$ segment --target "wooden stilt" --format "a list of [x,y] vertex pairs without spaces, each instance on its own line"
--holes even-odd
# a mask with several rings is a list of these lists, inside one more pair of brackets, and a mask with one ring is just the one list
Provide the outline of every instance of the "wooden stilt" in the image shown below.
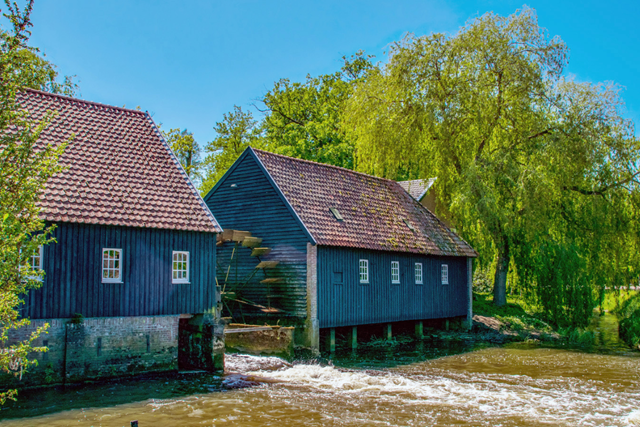
[[449,328],[449,319],[446,319],[445,322],[445,330],[447,330],[448,332]]
[[421,321],[416,321],[415,326],[415,334],[417,339],[421,339],[424,337],[423,332],[423,321],[419,320]]
[[391,323],[387,323],[384,327],[384,335],[386,340],[391,340],[392,338],[392,325]]
[[327,336],[327,346],[328,350],[332,353],[334,353],[336,348],[335,343],[335,328],[330,328],[329,332]]
[[350,345],[353,350],[357,349],[358,344],[357,341],[357,326],[353,326],[350,332],[348,337],[348,341]]

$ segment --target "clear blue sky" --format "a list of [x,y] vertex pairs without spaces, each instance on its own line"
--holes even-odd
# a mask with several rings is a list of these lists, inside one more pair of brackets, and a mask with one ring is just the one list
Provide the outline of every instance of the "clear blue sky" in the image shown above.
[[[308,73],[315,75],[336,71],[341,65],[340,57],[362,49],[383,61],[385,47],[409,31],[419,35],[435,32],[455,33],[469,18],[491,11],[504,15],[509,15],[524,4],[517,1],[384,1],[380,0],[354,1],[144,1],[36,0],[31,44],[40,47],[63,74],[77,74],[81,98],[102,103],[147,109],[164,128],[188,128],[202,145],[215,137],[213,125],[236,104],[248,108],[280,78],[303,80]],[[566,71],[582,81],[613,81],[625,87],[623,94],[630,116],[640,128],[640,28],[640,1],[532,1],[527,4],[537,10],[540,25],[562,38],[570,47],[570,62]]]

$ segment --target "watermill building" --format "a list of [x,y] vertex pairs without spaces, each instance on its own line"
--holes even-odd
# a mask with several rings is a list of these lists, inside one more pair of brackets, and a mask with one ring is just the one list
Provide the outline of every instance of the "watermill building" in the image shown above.
[[396,182],[340,168],[248,148],[204,199],[224,230],[242,230],[260,238],[259,244],[265,250],[257,256],[254,245],[228,245],[224,240],[219,243],[219,282],[230,292],[228,314],[245,319],[291,324],[297,327],[297,344],[318,349],[320,330],[376,324],[390,325],[395,322],[458,318],[471,320],[471,260],[477,254],[468,244],[416,200]]
[[[49,323],[49,331],[34,344],[48,346],[49,352],[36,354],[40,366],[25,379],[47,383],[61,383],[155,371],[177,370],[180,362],[204,369],[216,369],[222,366],[224,348],[215,312],[220,298],[215,284],[216,236],[221,228],[183,170],[148,113],[89,102],[29,89],[19,95],[19,103],[36,121],[42,120],[49,111],[56,114],[40,136],[39,144],[68,144],[60,160],[65,169],[50,179],[40,199],[41,216],[47,225],[54,225],[55,242],[43,247],[31,263],[45,272],[42,286],[26,295],[22,315],[32,318],[32,327],[20,329],[11,339],[23,339],[36,327]],[[204,354],[193,354],[195,348],[202,350]]]

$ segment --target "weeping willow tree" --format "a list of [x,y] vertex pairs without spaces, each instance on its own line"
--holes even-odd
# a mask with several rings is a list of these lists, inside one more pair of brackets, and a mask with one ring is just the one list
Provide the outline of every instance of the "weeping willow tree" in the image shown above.
[[355,144],[357,166],[360,170],[391,178],[406,176],[421,178],[437,176],[436,191],[451,214],[457,230],[477,248],[483,265],[494,265],[494,303],[505,305],[508,274],[519,289],[539,305],[557,323],[585,324],[605,287],[621,287],[638,274],[636,184],[639,151],[632,123],[622,118],[623,105],[616,86],[573,82],[562,77],[568,58],[568,48],[559,37],[550,38],[538,24],[534,9],[525,8],[506,18],[489,13],[469,22],[456,35],[434,34],[422,37],[408,36],[391,47],[388,62],[371,71],[366,81],[360,82],[347,103],[343,126]]

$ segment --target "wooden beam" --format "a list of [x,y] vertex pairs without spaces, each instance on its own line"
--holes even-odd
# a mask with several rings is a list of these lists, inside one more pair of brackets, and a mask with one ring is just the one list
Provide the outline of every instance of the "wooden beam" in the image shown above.
[[259,283],[265,284],[270,283],[279,283],[283,280],[280,278],[268,278],[263,280]]
[[247,231],[243,231],[233,230],[233,235],[231,240],[235,242],[243,242],[246,237],[250,237],[251,233]]
[[263,256],[267,255],[271,252],[271,248],[259,247],[253,248],[251,255],[253,257],[259,256]]
[[242,240],[242,245],[245,247],[253,248],[257,247],[261,244],[263,239],[257,237],[247,236]]
[[220,241],[225,242],[223,241],[228,241],[232,240],[233,236],[234,230],[228,229],[227,230],[223,230],[223,232],[217,236],[217,240]]
[[272,330],[273,328],[269,326],[265,326],[263,327],[254,327],[242,328],[226,329],[224,330],[224,334],[240,333],[245,332],[252,332],[259,331]]
[[276,267],[279,263],[279,261],[261,261],[256,268],[259,269],[265,269],[272,268]]

